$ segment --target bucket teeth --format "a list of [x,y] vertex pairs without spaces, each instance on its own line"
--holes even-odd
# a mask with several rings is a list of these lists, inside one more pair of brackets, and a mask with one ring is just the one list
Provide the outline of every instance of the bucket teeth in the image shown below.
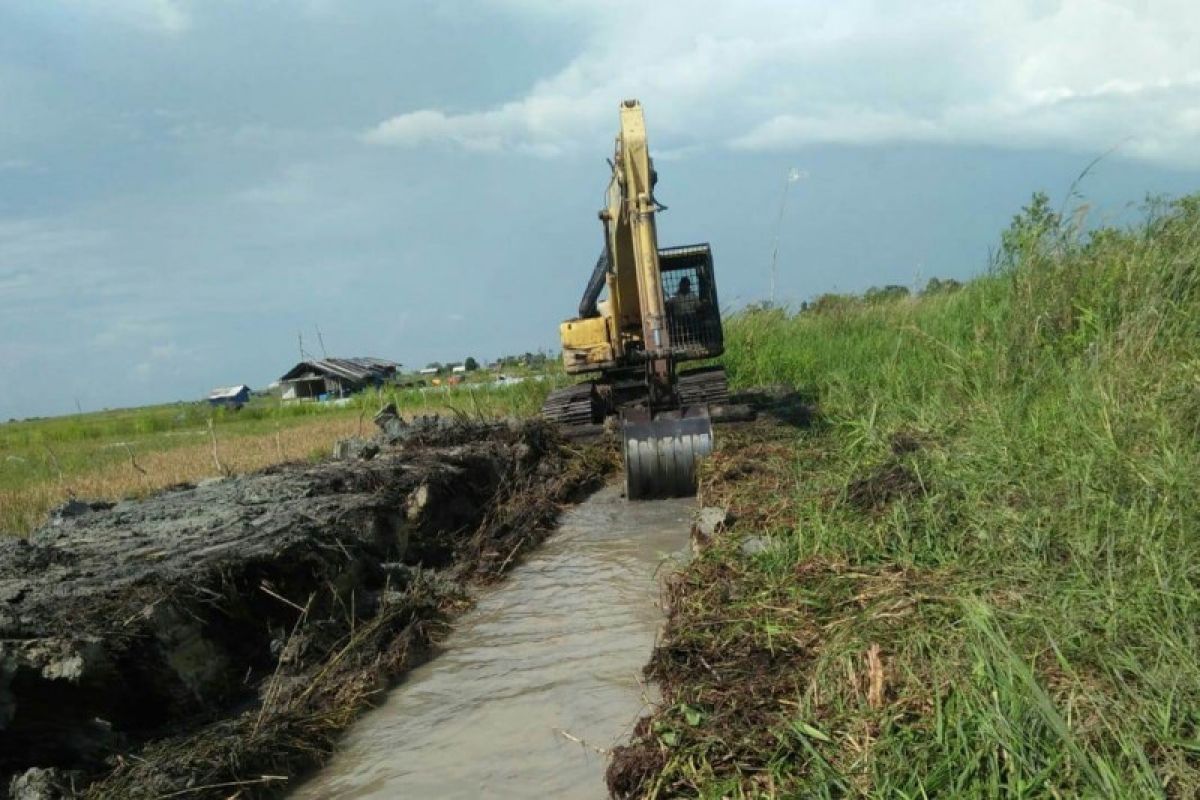
[[622,415],[622,431],[627,499],[688,496],[695,493],[697,486],[697,468],[699,460],[712,451],[712,426],[706,407],[693,407],[651,415],[645,410],[629,410]]

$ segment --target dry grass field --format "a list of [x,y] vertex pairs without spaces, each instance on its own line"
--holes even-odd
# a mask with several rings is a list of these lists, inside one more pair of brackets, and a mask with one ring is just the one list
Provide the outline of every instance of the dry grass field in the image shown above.
[[260,469],[272,464],[328,456],[337,438],[374,434],[373,414],[390,402],[406,415],[443,414],[487,418],[535,414],[549,388],[562,379],[554,374],[505,387],[478,383],[454,388],[369,391],[353,397],[345,404],[279,404],[277,400],[257,399],[239,411],[212,409],[201,403],[181,403],[0,424],[0,533],[26,535],[44,521],[49,510],[70,499],[111,500],[141,496],[171,485]]
[[0,488],[0,530],[16,533],[27,533],[43,521],[48,511],[70,499],[109,500],[141,496],[172,485],[199,481],[211,477],[248,472],[274,464],[328,455],[337,439],[358,434],[363,424],[357,415],[339,414],[304,418],[297,423],[270,432],[213,437],[203,430],[187,438],[187,443],[163,449],[150,449],[143,441],[140,447],[105,447],[120,454],[121,458],[98,457],[94,467],[28,482],[9,488]]

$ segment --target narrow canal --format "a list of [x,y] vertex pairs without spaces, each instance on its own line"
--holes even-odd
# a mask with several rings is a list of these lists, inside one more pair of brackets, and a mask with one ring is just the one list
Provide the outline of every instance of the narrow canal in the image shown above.
[[292,796],[304,800],[331,798],[605,798],[603,752],[627,738],[651,691],[640,679],[661,618],[658,577],[686,552],[692,499],[629,503],[610,486],[564,514],[560,529],[501,585],[483,594],[475,608],[460,618],[437,658],[411,673],[380,707],[362,718],[349,733],[335,759]]

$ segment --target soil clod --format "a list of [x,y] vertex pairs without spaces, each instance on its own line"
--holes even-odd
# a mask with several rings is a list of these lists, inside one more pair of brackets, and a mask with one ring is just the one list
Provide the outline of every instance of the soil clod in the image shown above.
[[892,462],[877,468],[864,477],[853,481],[847,486],[846,497],[851,506],[863,512],[880,512],[893,501],[902,497],[917,496],[924,493],[925,489],[918,475],[909,467],[903,464]]

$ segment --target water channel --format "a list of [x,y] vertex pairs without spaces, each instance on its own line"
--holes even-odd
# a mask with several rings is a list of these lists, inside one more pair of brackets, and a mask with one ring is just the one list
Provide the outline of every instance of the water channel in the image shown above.
[[409,674],[380,707],[366,714],[347,735],[333,760],[292,796],[303,800],[389,798],[605,798],[603,751],[627,739],[651,691],[640,679],[661,620],[658,579],[686,550],[692,499],[629,503],[611,486],[563,514],[560,529],[501,585],[480,595],[477,606],[459,619],[438,657]]

